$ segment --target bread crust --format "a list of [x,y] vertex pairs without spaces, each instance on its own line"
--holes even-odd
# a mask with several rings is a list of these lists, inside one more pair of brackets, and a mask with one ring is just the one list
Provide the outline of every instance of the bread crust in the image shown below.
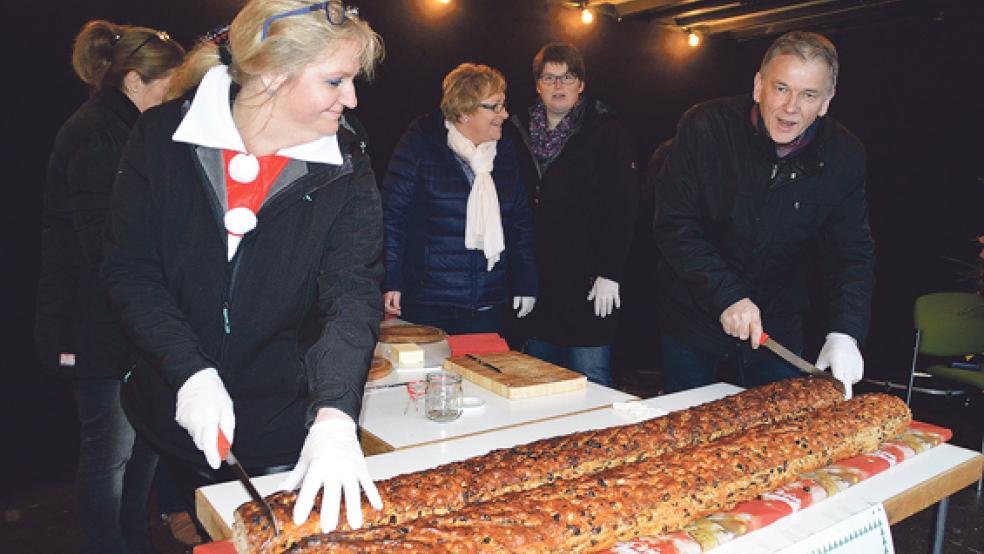
[[[744,391],[721,399],[639,423],[554,437],[489,453],[427,470],[401,475],[376,483],[385,507],[377,511],[363,501],[364,526],[398,525],[426,516],[444,514],[514,492],[531,490],[558,481],[574,479],[712,441],[764,425],[772,425],[842,401],[842,396],[828,380],[808,378],[787,380]],[[299,526],[293,524],[291,514],[297,493],[281,492],[267,497],[283,532],[275,538],[259,506],[250,502],[239,507],[234,515],[233,536],[238,552],[266,553],[283,551],[304,537],[319,534],[317,511],[321,499],[315,499],[315,510],[306,522]],[[340,530],[349,529],[343,521]]]
[[298,554],[413,550],[423,552],[507,552],[542,553],[593,552],[638,536],[673,533],[697,518],[733,508],[739,502],[748,500],[795,480],[800,473],[813,471],[839,460],[877,449],[881,443],[903,432],[912,420],[907,406],[896,397],[872,393],[773,425],[756,427],[711,443],[686,448],[567,481],[557,481],[529,491],[514,492],[443,515],[426,516],[400,525],[306,537],[287,551]]

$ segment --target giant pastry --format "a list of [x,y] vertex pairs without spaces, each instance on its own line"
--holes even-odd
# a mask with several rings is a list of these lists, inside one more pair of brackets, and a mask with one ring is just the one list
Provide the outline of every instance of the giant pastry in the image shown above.
[[400,524],[307,537],[288,550],[295,554],[401,551],[465,553],[476,552],[564,553],[597,551],[634,537],[675,532],[697,518],[728,509],[796,479],[800,473],[813,471],[841,459],[876,449],[884,441],[902,433],[912,420],[907,406],[896,397],[873,393],[768,426],[760,426],[707,443],[678,450],[565,481],[556,481],[531,490],[514,492],[443,515],[426,516]]
[[[555,481],[575,478],[687,447],[702,444],[761,425],[771,425],[841,401],[843,397],[826,379],[789,379],[745,391],[738,394],[639,423],[554,437],[492,452],[427,470],[401,475],[376,483],[385,507],[378,511],[363,503],[365,526],[394,525],[432,514],[441,514],[516,491],[530,490]],[[290,516],[297,494],[285,491],[268,497],[282,531],[279,537],[274,536],[260,508],[252,503],[243,504],[235,513],[233,535],[238,552],[279,553],[305,536],[319,534],[317,509],[321,499],[315,500],[315,510],[303,525],[294,525]]]

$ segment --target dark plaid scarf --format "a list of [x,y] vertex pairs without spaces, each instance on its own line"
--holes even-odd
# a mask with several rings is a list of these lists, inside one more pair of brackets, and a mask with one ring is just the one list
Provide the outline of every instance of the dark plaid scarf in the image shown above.
[[584,99],[580,98],[578,102],[553,130],[549,129],[545,107],[542,100],[530,108],[530,136],[531,148],[538,161],[542,162],[553,159],[560,151],[575,128],[576,119],[581,111],[579,107],[583,104]]
[[[775,144],[777,157],[781,159],[789,158],[793,157],[803,151],[812,141],[815,136],[821,120],[819,116],[799,137],[787,144]],[[770,136],[760,112],[759,105],[756,103],[751,110],[751,121],[758,131],[766,136]]]

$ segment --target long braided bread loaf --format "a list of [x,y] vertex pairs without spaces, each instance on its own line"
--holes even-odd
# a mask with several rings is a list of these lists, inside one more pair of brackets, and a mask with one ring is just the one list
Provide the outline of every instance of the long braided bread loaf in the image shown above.
[[903,432],[912,419],[905,403],[892,396],[873,393],[768,426],[761,426],[702,445],[689,447],[566,481],[557,481],[529,491],[514,492],[446,514],[423,517],[406,523],[304,538],[287,551],[298,554],[349,552],[509,552],[542,553],[592,552],[638,536],[674,532],[697,518],[728,509],[796,479],[799,473],[812,471],[841,459],[876,449],[882,442]]
[[[529,490],[560,480],[569,480],[688,447],[705,443],[762,425],[772,425],[839,402],[842,396],[828,381],[820,379],[792,379],[749,390],[705,404],[639,423],[554,437],[492,452],[432,469],[401,475],[376,483],[385,507],[378,511],[363,503],[365,526],[396,525],[428,515],[447,513],[471,504],[487,501],[511,492]],[[303,525],[294,526],[291,515],[296,493],[273,494],[268,499],[282,529],[281,535],[275,538],[259,506],[247,502],[236,511],[233,532],[238,551],[259,553],[281,552],[305,536],[319,534],[318,516],[315,511]]]

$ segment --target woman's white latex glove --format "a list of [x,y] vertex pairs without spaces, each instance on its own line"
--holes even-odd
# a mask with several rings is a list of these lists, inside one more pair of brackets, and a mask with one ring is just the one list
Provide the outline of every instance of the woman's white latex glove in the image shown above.
[[596,316],[603,318],[613,313],[613,309],[620,308],[619,283],[599,276],[595,280],[593,285],[587,297],[588,302],[594,300],[594,312]]
[[517,296],[513,298],[513,306],[514,310],[518,310],[516,314],[517,318],[522,318],[529,314],[533,309],[535,305],[536,299],[535,297],[523,296]]
[[835,332],[826,334],[826,340],[819,354],[816,364],[817,368],[823,370],[830,368],[833,376],[843,383],[845,388],[845,399],[850,399],[852,395],[852,385],[860,381],[863,375],[863,358],[858,348],[856,340],[847,334]]
[[322,504],[320,512],[320,528],[323,533],[332,532],[337,527],[341,495],[344,490],[347,522],[352,529],[359,529],[363,523],[360,489],[364,490],[367,499],[373,508],[382,509],[382,501],[369,473],[361,448],[356,436],[356,425],[348,415],[334,408],[321,408],[310,429],[295,468],[280,485],[280,490],[293,490],[301,485],[293,511],[293,520],[296,525],[302,525],[309,517],[317,492],[323,487]]
[[218,449],[218,431],[220,427],[231,445],[234,437],[235,419],[232,400],[216,370],[212,368],[206,368],[192,375],[179,389],[177,393],[176,414],[175,418],[178,424],[189,432],[196,447],[204,453],[207,463],[214,469],[218,469],[222,461]]

